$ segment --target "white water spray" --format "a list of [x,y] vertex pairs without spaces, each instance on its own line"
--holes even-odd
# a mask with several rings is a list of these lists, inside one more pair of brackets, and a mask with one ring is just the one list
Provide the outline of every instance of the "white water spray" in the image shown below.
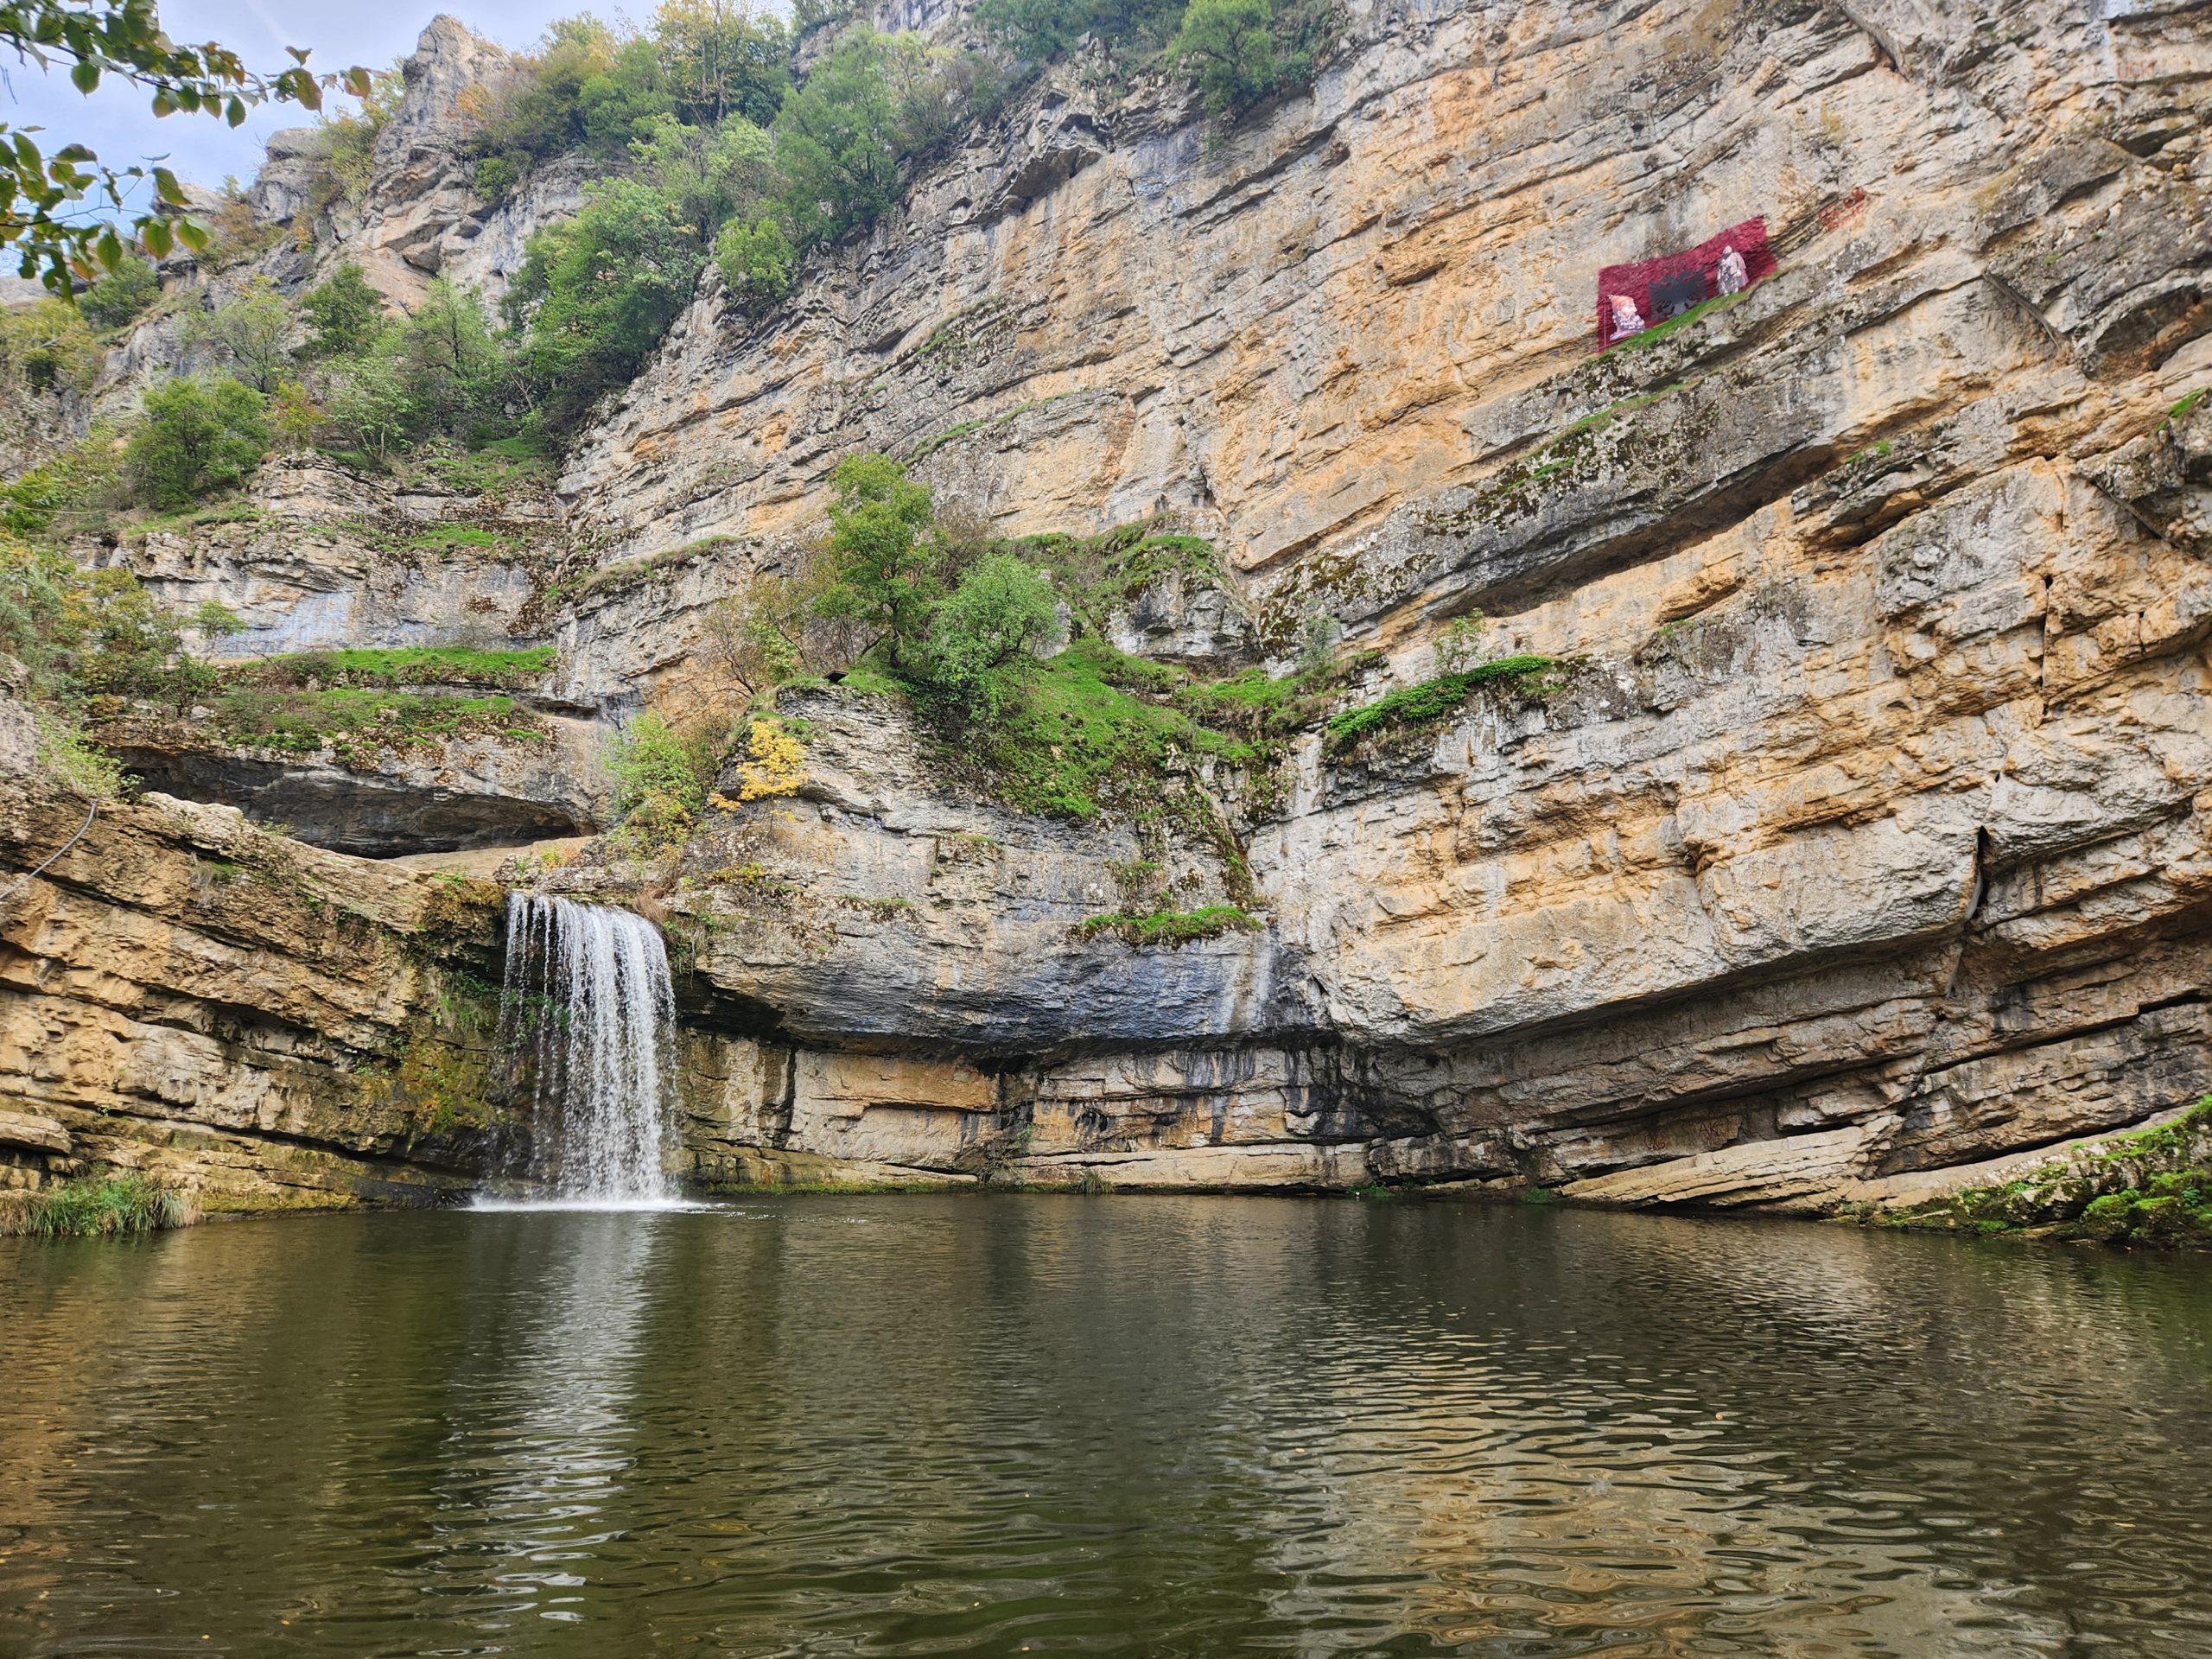
[[528,1056],[535,1087],[526,1157],[520,1170],[537,1192],[558,1201],[589,1206],[663,1205],[675,1196],[664,1166],[670,1148],[671,1077],[668,1064],[675,1019],[672,986],[662,937],[650,923],[627,911],[514,892],[508,903],[506,966],[501,1009],[501,1050],[518,1059]]

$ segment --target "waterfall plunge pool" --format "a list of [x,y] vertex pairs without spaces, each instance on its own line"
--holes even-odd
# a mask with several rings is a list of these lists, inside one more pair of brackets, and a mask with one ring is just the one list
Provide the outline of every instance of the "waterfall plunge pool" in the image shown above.
[[0,1652],[603,1656],[944,1654],[1679,1656],[2202,1659],[2212,1643],[2212,1280],[2195,1260],[1814,1226],[1399,1202],[1003,1193],[746,1199],[704,1211],[392,1211],[193,1229],[134,1243],[0,1239]]

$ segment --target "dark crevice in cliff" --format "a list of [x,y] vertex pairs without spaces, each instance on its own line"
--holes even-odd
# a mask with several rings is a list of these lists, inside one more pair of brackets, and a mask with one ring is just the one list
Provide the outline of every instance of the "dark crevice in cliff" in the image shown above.
[[369,774],[243,757],[123,747],[116,757],[143,786],[181,799],[238,808],[256,823],[278,825],[294,839],[329,850],[379,859],[423,854],[527,846],[537,841],[588,834],[595,826],[558,804]]

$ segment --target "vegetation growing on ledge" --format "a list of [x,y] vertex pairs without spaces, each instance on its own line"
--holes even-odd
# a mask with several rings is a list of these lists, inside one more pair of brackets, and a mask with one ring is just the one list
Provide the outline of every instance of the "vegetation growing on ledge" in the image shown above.
[[1173,694],[1189,681],[1179,671],[1124,655],[1101,641],[1086,638],[1040,664],[1025,697],[988,728],[964,731],[939,754],[949,768],[975,771],[993,792],[1020,810],[1088,819],[1117,799],[1128,805],[1156,804],[1159,781],[1173,759],[1210,754],[1235,765],[1249,763],[1259,756],[1254,743],[1212,730],[1175,705]]
[[1306,85],[1333,45],[1342,21],[1339,10],[1326,0],[982,0],[974,16],[989,35],[1024,60],[1046,61],[1067,54],[1084,42],[1096,42],[1117,79],[1166,68],[1185,75],[1204,92],[1211,111],[1233,117],[1276,92]]
[[694,829],[705,810],[721,767],[724,745],[720,734],[703,728],[678,728],[657,711],[648,710],[627,723],[611,749],[607,764],[614,779],[621,836],[634,849],[651,852],[677,845]]
[[501,690],[522,689],[542,678],[552,667],[557,652],[551,646],[505,651],[433,646],[375,650],[359,649],[305,652],[263,658],[229,671],[232,683],[283,689],[387,689],[436,684],[465,685]]
[[543,722],[535,712],[504,696],[461,696],[355,689],[279,691],[240,683],[215,695],[207,706],[211,733],[229,744],[308,755],[329,747],[342,765],[372,767],[385,753],[401,753],[464,739],[487,737],[535,743],[548,735]]
[[0,1205],[0,1233],[47,1236],[110,1236],[149,1232],[190,1225],[198,1217],[190,1197],[173,1191],[143,1174],[130,1171],[99,1179],[86,1179],[35,1191]]
[[1235,931],[1257,931],[1263,925],[1259,918],[1236,905],[1205,906],[1195,911],[1160,911],[1144,915],[1103,914],[1087,918],[1072,930],[1076,938],[1088,942],[1103,937],[1114,937],[1135,946],[1166,945],[1172,948]]
[[1685,329],[1709,315],[1732,306],[1743,298],[1743,292],[1736,294],[1710,296],[1680,314],[1617,341],[1605,348],[1608,353],[1630,352],[1650,346]]
[[2003,1185],[1966,1189],[1936,1204],[1883,1217],[1891,1224],[1907,1228],[1949,1230],[1985,1235],[2034,1232],[2119,1245],[2212,1249],[2212,1096],[2171,1123],[2116,1138],[2074,1160],[2045,1166]]
[[1150,519],[1087,537],[1049,534],[1023,538],[1012,543],[1015,552],[1054,572],[1063,601],[1071,608],[1079,632],[1100,632],[1113,610],[1128,603],[1155,580],[1171,573],[1185,573],[1218,586],[1224,579],[1212,544],[1202,537],[1166,531]]
[[1449,718],[1478,690],[1488,684],[1510,683],[1524,690],[1538,690],[1547,683],[1544,677],[1560,666],[1559,659],[1538,655],[1521,655],[1501,658],[1393,691],[1377,702],[1338,714],[1328,721],[1325,749],[1332,757],[1342,755],[1367,740],[1388,735],[1414,733],[1431,728]]

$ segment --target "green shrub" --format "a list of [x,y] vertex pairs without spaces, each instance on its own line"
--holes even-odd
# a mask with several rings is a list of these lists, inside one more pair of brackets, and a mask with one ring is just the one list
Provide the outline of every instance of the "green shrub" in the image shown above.
[[259,464],[270,448],[265,400],[260,393],[224,375],[175,378],[145,392],[143,421],[130,440],[125,461],[138,499],[162,508],[180,507],[216,491],[233,487]]
[[899,54],[921,50],[910,38],[882,35],[863,22],[851,28],[811,70],[805,83],[786,99],[774,124],[776,163],[784,183],[784,204],[803,244],[834,239],[871,222],[897,200],[901,147],[892,83],[893,60]]
[[196,1217],[190,1199],[141,1174],[128,1172],[98,1180],[83,1180],[37,1191],[0,1208],[0,1232],[47,1236],[130,1235],[188,1225]]
[[1137,947],[1162,944],[1171,948],[1234,931],[1255,931],[1262,926],[1261,920],[1237,906],[1212,906],[1192,912],[1161,911],[1141,916],[1116,913],[1093,916],[1078,924],[1074,931],[1077,938],[1087,941],[1102,937],[1115,937]]
[[475,296],[439,278],[414,312],[377,330],[366,350],[353,357],[338,359],[325,385],[324,438],[329,448],[379,462],[414,445],[449,439],[467,446],[511,435],[515,423],[508,408],[521,401],[521,371],[504,339],[494,334]]
[[513,156],[503,155],[484,156],[477,162],[473,173],[473,187],[481,195],[494,203],[503,202],[515,193],[520,183],[522,175],[520,166]]
[[1273,35],[1274,13],[1270,0],[1192,0],[1168,53],[1175,65],[1191,73],[1205,94],[1209,107],[1217,112],[1234,111],[1263,97],[1276,86],[1279,73]]
[[630,382],[693,296],[721,223],[756,207],[766,193],[771,149],[766,135],[736,118],[710,135],[684,126],[666,117],[632,146],[633,167],[628,175],[596,181],[578,214],[534,236],[507,300],[511,321],[529,329],[524,365],[553,430],[573,430],[600,397]]
[[67,717],[49,709],[39,711],[38,763],[48,777],[82,798],[107,802],[121,798],[128,784],[118,760],[92,741]]
[[874,631],[894,671],[918,674],[934,613],[945,594],[931,490],[908,478],[903,467],[880,454],[847,456],[834,472],[829,550],[837,582],[817,603],[818,611],[830,620],[850,619]]
[[1451,716],[1480,687],[1506,681],[1528,684],[1559,665],[1555,658],[1523,654],[1496,660],[1465,671],[1440,676],[1416,685],[1395,690],[1376,702],[1340,713],[1328,721],[1325,747],[1331,755],[1343,754],[1365,739],[1389,733],[1418,731],[1438,724]]
[[293,327],[290,308],[266,279],[257,278],[238,296],[212,310],[193,312],[187,317],[182,333],[187,341],[213,352],[243,381],[264,395],[272,392],[289,365],[290,357],[288,342]]
[[657,712],[648,711],[634,718],[615,739],[607,761],[617,786],[617,806],[625,832],[646,847],[665,846],[680,841],[698,821],[719,773],[723,745],[717,736],[701,731],[680,732]]
[[734,306],[751,315],[762,315],[789,292],[794,280],[798,255],[789,237],[776,218],[765,217],[748,221],[732,221],[717,237],[715,257]]
[[1436,663],[1446,673],[1469,672],[1480,666],[1480,645],[1486,619],[1478,609],[1453,620],[1440,632],[1435,647]]
[[112,429],[97,424],[86,439],[28,470],[0,490],[0,530],[18,537],[67,536],[97,526],[111,509],[124,505],[128,496],[123,459],[118,453]]
[[143,315],[160,295],[159,278],[151,263],[141,257],[127,257],[122,264],[97,281],[78,297],[79,310],[87,323],[95,329],[110,333],[123,329]]
[[1184,14],[1183,0],[981,0],[973,15],[985,30],[1022,58],[1042,62],[1066,54],[1086,34],[1142,48],[1160,49],[1173,36]]
[[312,359],[353,357],[371,348],[385,326],[385,303],[381,295],[367,283],[359,265],[347,261],[303,296],[301,307],[311,329],[302,353]]
[[832,476],[836,492],[827,554],[832,582],[814,604],[818,616],[855,624],[872,636],[884,664],[934,711],[969,723],[997,720],[1035,671],[1034,652],[1050,639],[1057,626],[1057,598],[1044,572],[1001,547],[954,535],[938,522],[931,492],[887,456],[847,456]]
[[105,356],[79,312],[61,300],[41,300],[26,306],[0,309],[0,369],[35,395],[59,391],[88,392],[98,379]]
[[632,124],[671,111],[673,104],[659,84],[658,65],[650,41],[621,36],[596,17],[584,15],[556,21],[550,26],[536,56],[518,60],[513,75],[481,111],[473,144],[479,156],[503,157],[519,176],[537,162],[587,146],[605,158],[618,157],[632,135]]
[[988,553],[966,572],[931,616],[924,680],[931,700],[970,723],[995,721],[1033,677],[1038,662],[1033,653],[1051,639],[1058,625],[1053,587],[1039,570],[1006,553]]
[[791,10],[791,27],[794,41],[801,41],[826,26],[843,22],[855,15],[859,8],[859,0],[793,0]]
[[372,176],[374,145],[379,131],[404,97],[404,79],[396,67],[372,75],[369,94],[353,112],[321,114],[306,158],[310,167],[307,219],[310,225],[337,202],[357,200],[365,194]]
[[719,0],[663,0],[654,16],[653,33],[662,77],[679,117],[694,124],[712,125],[734,115],[762,127],[773,119],[789,92],[791,37],[783,21],[772,11],[725,4]]

